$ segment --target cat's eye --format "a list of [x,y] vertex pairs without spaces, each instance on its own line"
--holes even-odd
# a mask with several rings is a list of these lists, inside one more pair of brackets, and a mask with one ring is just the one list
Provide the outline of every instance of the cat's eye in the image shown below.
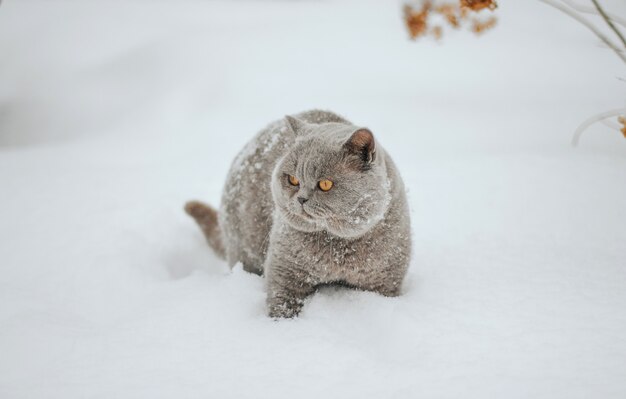
[[289,183],[293,186],[297,186],[299,185],[299,181],[296,177],[292,175],[288,175],[288,179]]
[[325,192],[329,191],[333,186],[333,182],[325,179],[326,180],[323,180],[319,181],[318,185],[319,189]]

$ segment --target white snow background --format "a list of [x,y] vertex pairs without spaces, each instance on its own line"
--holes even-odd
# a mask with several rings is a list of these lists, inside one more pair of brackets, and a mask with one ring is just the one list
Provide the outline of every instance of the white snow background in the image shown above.
[[[586,117],[624,105],[624,64],[581,25],[538,1],[500,0],[498,27],[480,37],[460,32],[447,33],[442,42],[407,40],[399,1],[53,1],[5,0],[0,7],[0,398],[569,398],[626,398],[626,139],[600,123],[587,131],[576,150],[569,145],[572,132]],[[257,131],[276,118],[315,107],[329,109],[371,129],[399,166],[410,196],[414,253],[402,296],[394,299],[346,289],[325,289],[312,297],[297,320],[274,321],[265,316],[263,280],[217,260],[181,206],[192,197],[218,205],[226,173],[234,156]],[[626,13],[622,2],[604,2],[617,12]]]

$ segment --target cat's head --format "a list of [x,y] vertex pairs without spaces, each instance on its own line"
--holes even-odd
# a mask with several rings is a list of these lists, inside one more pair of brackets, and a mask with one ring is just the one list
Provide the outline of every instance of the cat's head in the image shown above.
[[293,143],[286,155],[279,161],[273,173],[271,188],[277,210],[286,222],[295,229],[308,232],[325,230],[334,235],[348,238],[357,237],[365,233],[384,217],[390,201],[390,183],[387,175],[383,157],[377,156],[381,150],[377,148],[373,134],[368,130],[341,123],[309,124],[292,117],[285,117],[285,123]]

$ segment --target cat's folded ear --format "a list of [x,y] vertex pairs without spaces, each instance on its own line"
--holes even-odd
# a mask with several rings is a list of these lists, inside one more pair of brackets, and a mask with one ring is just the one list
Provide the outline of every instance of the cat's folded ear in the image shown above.
[[306,122],[303,121],[295,117],[287,115],[284,119],[287,127],[290,131],[292,133],[296,136],[298,136],[304,128],[306,126]]
[[375,140],[372,132],[368,129],[364,128],[360,128],[354,132],[344,145],[346,151],[358,156],[362,162],[364,167],[368,168],[376,158],[376,149]]

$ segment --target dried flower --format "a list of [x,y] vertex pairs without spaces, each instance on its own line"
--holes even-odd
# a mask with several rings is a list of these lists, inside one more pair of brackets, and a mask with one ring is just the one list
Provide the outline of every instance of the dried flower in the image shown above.
[[425,34],[427,31],[428,26],[427,22],[431,6],[431,2],[425,2],[420,10],[416,11],[408,4],[404,6],[404,17],[411,39],[414,39]]
[[431,33],[433,37],[437,40],[439,40],[442,38],[443,34],[443,28],[440,26],[436,26],[431,29]]
[[622,116],[618,116],[618,121],[622,126],[620,130],[626,139],[626,117]]
[[482,10],[486,8],[493,10],[497,8],[497,4],[495,0],[460,0],[461,7],[473,10],[474,11],[478,11]]
[[460,15],[457,15],[459,11],[459,7],[453,4],[446,3],[441,5],[440,5],[435,8],[435,12],[442,15],[450,25],[454,28],[458,28],[460,25],[459,19]]
[[485,8],[493,10],[496,6],[496,2],[492,0],[457,0],[453,1],[421,0],[415,5],[405,4],[404,9],[404,20],[412,40],[424,36],[430,36],[439,41],[443,36],[444,29],[440,21],[444,21],[455,30],[465,26],[474,33],[479,34],[495,26],[496,22],[496,17],[491,17],[488,19],[471,18],[471,15]]
[[491,17],[486,20],[482,21],[477,19],[473,19],[471,29],[474,33],[479,34],[483,33],[486,30],[488,30],[492,28],[496,25],[497,21],[495,17]]

